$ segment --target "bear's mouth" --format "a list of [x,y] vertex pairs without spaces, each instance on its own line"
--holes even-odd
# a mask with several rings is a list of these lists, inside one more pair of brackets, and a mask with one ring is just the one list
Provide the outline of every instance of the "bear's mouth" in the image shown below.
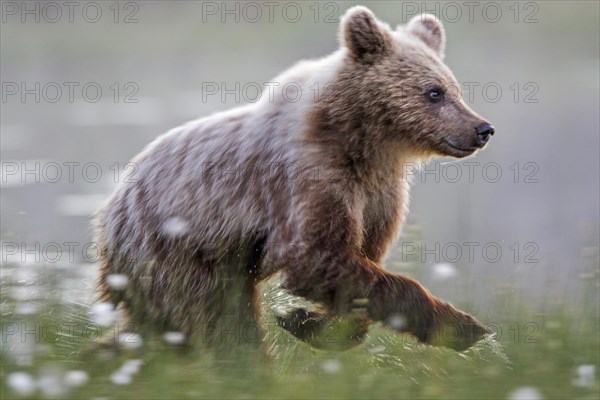
[[464,148],[456,145],[449,140],[445,138],[444,137],[443,142],[443,143],[452,150],[451,154],[450,155],[458,157],[464,157],[473,153],[479,149],[476,147]]

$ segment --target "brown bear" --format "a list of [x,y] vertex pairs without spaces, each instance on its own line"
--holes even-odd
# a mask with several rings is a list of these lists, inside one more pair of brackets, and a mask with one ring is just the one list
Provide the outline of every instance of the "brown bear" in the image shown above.
[[[255,103],[184,124],[159,137],[134,159],[138,172],[119,187],[96,217],[96,233],[101,255],[99,289],[102,299],[122,304],[137,327],[159,331],[176,330],[184,332],[191,343],[256,345],[261,342],[258,285],[278,272],[283,278],[282,289],[319,305],[317,312],[299,308],[277,318],[280,325],[301,339],[311,342],[330,319],[348,319],[350,345],[360,343],[371,323],[382,322],[395,330],[412,334],[421,342],[463,350],[490,333],[478,320],[435,297],[413,279],[385,271],[382,260],[403,223],[409,196],[405,166],[437,156],[465,157],[483,148],[495,129],[461,100],[456,79],[443,62],[445,35],[441,23],[431,15],[418,16],[395,30],[376,19],[369,9],[359,6],[348,9],[341,22],[339,50],[321,59],[301,62],[275,79],[271,90]],[[112,288],[106,281],[111,274],[126,274],[129,283],[126,289]]]

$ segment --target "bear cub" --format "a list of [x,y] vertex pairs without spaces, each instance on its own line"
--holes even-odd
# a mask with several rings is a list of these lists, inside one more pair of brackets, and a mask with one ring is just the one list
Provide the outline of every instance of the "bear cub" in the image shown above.
[[[316,347],[327,347],[318,336],[336,321],[341,321],[337,349],[360,344],[372,323],[380,322],[397,331],[410,333],[421,342],[464,350],[491,332],[479,321],[433,295],[414,279],[384,270],[383,259],[404,222],[409,196],[405,164],[425,161],[435,156],[466,157],[484,147],[495,130],[489,122],[470,109],[462,100],[455,77],[444,63],[445,34],[442,24],[432,15],[415,16],[408,24],[393,29],[378,20],[369,9],[359,6],[348,9],[341,21],[339,50],[321,59],[300,62],[274,80],[281,88],[291,82],[285,94],[275,89],[255,103],[186,123],[157,138],[134,159],[136,174],[120,185],[95,218],[96,240],[100,249],[100,275],[98,290],[102,299],[122,305],[137,328],[160,332],[177,330],[185,333],[189,344],[203,344],[233,351],[239,345],[260,346],[262,336],[258,285],[277,273],[282,279],[281,288],[316,305],[315,310],[295,309],[277,316],[277,324]],[[127,288],[112,288],[107,281],[113,273],[128,276]],[[318,97],[313,95],[315,85],[320,89]]]

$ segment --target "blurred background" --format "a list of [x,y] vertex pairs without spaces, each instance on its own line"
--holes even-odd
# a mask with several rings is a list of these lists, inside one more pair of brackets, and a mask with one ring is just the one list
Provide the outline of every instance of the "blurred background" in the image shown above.
[[[299,3],[181,2],[170,4],[160,1],[91,6],[87,3],[55,7],[40,2],[22,3],[3,2],[2,36],[2,155],[2,241],[19,243],[20,249],[43,249],[50,243],[82,243],[74,252],[78,261],[83,260],[83,245],[91,240],[89,228],[90,215],[115,187],[129,160],[158,135],[184,122],[257,99],[257,89],[298,60],[327,55],[337,48],[338,17],[354,2]],[[476,301],[499,290],[499,279],[517,279],[526,285],[518,296],[533,296],[551,285],[559,296],[590,267],[578,261],[583,248],[598,246],[599,145],[598,6],[597,2],[526,2],[500,6],[486,3],[457,7],[457,3],[385,2],[368,2],[378,17],[395,27],[421,11],[437,13],[447,29],[446,62],[462,84],[467,104],[494,123],[497,133],[486,150],[466,163],[443,160],[429,166],[414,178],[410,219],[423,227],[421,237],[410,238],[411,243],[426,244],[423,251],[404,246],[427,264],[446,261],[468,269],[469,286]]]
[[[154,138],[183,122],[256,100],[258,88],[300,59],[325,56],[337,48],[338,17],[356,2],[244,2],[160,1],[138,2],[3,2],[2,7],[1,44],[1,216],[3,315],[14,315],[14,295],[5,289],[17,284],[20,267],[49,266],[55,270],[73,265],[91,275],[76,276],[60,287],[63,296],[79,290],[87,300],[95,267],[90,250],[90,217],[130,167],[127,162]],[[382,20],[394,27],[422,12],[434,13],[443,21],[447,35],[446,62],[462,85],[467,104],[494,124],[496,131],[487,149],[469,160],[437,160],[415,174],[408,223],[387,261],[387,267],[417,277],[436,294],[476,313],[482,320],[510,324],[524,303],[532,312],[525,321],[543,325],[552,307],[588,307],[584,319],[597,329],[599,276],[599,54],[599,3],[595,1],[502,2],[429,2],[363,1]]]

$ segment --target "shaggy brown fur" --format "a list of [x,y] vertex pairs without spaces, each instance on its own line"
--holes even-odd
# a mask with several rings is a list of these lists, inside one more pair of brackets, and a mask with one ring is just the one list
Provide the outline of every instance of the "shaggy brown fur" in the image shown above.
[[[284,276],[284,289],[319,304],[321,311],[295,310],[278,318],[279,324],[301,339],[317,345],[315,338],[332,319],[349,320],[346,337],[352,346],[362,341],[371,322],[383,321],[398,331],[409,332],[425,343],[465,349],[489,331],[475,319],[433,296],[415,280],[383,270],[382,260],[403,223],[408,201],[408,186],[402,164],[441,155],[464,157],[486,145],[479,128],[487,123],[447,88],[457,82],[442,60],[445,39],[442,25],[431,16],[421,16],[393,32],[364,7],[353,7],[344,16],[341,29],[342,48],[325,59],[301,63],[275,80],[281,83],[294,82],[306,91],[299,102],[286,101],[282,96],[188,123],[160,137],[134,160],[139,167],[133,183],[124,183],[97,216],[97,237],[101,250],[101,274],[99,290],[105,300],[124,303],[135,324],[155,330],[182,330],[191,341],[217,345],[261,343],[257,284],[278,272]],[[130,284],[125,291],[112,291],[106,284],[106,276],[117,273],[128,275]],[[317,100],[307,94],[315,82],[325,88]],[[437,91],[443,98],[432,99],[431,91]]]

